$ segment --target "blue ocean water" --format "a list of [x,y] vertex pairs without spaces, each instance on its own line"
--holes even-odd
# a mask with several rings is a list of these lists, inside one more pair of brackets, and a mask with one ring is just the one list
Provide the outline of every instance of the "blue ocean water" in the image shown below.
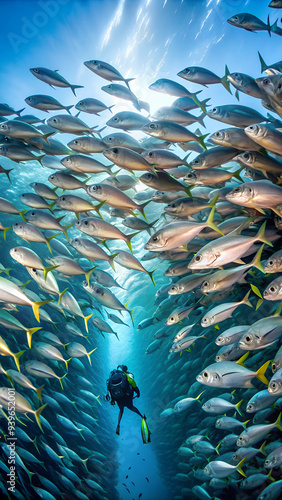
[[[21,467],[15,493],[10,492],[10,498],[59,497],[38,479],[38,474],[45,476],[57,486],[66,499],[76,498],[133,499],[153,499],[212,498],[212,490],[201,497],[199,492],[192,492],[192,487],[206,482],[195,477],[193,466],[183,472],[187,477],[180,477],[178,450],[191,431],[210,431],[214,423],[208,420],[203,428],[200,423],[207,417],[196,402],[190,410],[165,421],[159,415],[178,398],[198,396],[202,389],[195,381],[195,377],[217,351],[213,339],[189,352],[170,358],[169,351],[174,335],[181,327],[190,324],[190,318],[171,330],[157,350],[151,354],[145,353],[165,319],[138,330],[136,325],[153,316],[157,306],[155,292],[169,281],[163,276],[169,262],[156,259],[142,262],[146,269],[154,270],[155,288],[147,274],[125,269],[117,264],[115,275],[104,261],[98,267],[112,274],[122,288],[110,289],[123,304],[130,300],[129,307],[133,308],[134,326],[128,313],[118,316],[130,326],[119,325],[109,322],[120,338],[105,333],[103,338],[98,330],[89,322],[90,339],[69,337],[62,314],[46,306],[52,322],[42,321],[44,330],[54,332],[64,343],[81,341],[88,351],[97,347],[91,358],[91,367],[86,358],[72,368],[74,361],[70,362],[69,374],[63,382],[65,394],[71,401],[80,395],[79,374],[90,382],[91,390],[102,401],[87,409],[82,403],[70,406],[60,403],[62,414],[73,422],[87,426],[96,439],[89,433],[84,443],[75,432],[69,432],[57,423],[57,409],[49,404],[43,413],[53,429],[63,437],[68,447],[84,458],[89,458],[89,471],[69,456],[59,465],[46,454],[45,443],[55,448],[57,454],[61,455],[56,436],[46,427],[43,437],[35,424],[23,417],[26,432],[38,437],[40,456],[31,444],[20,444],[46,464],[47,471],[23,458],[29,471],[36,471],[31,483],[45,491],[33,489],[25,470]],[[71,0],[9,1],[1,0],[1,29],[2,49],[0,55],[1,101],[18,110],[25,106],[24,98],[32,94],[48,94],[66,105],[76,104],[80,98],[94,97],[110,105],[114,104],[113,113],[129,110],[136,111],[127,101],[118,100],[100,90],[107,82],[88,70],[82,62],[95,58],[105,61],[117,68],[125,78],[135,77],[129,87],[142,100],[149,103],[152,116],[159,107],[172,105],[175,96],[154,92],[147,87],[159,78],[175,80],[192,92],[201,90],[200,100],[209,98],[212,106],[238,103],[234,95],[230,95],[220,84],[203,87],[183,80],[176,76],[183,67],[196,65],[206,68],[223,77],[226,64],[230,71],[249,74],[256,78],[261,76],[258,50],[269,65],[281,59],[281,40],[279,36],[265,32],[252,33],[227,24],[227,19],[238,12],[249,12],[266,22],[268,14],[271,25],[278,17],[281,28],[281,10],[269,9],[267,1],[242,0],[119,0]],[[109,372],[122,362],[134,375],[142,396],[134,401],[141,412],[146,414],[152,435],[152,444],[143,445],[141,437],[141,418],[125,409],[119,437],[115,433],[118,411],[104,400]],[[25,208],[19,197],[22,193],[31,192],[30,182],[47,183],[52,171],[35,162],[18,163],[1,156],[0,166],[11,170],[11,184],[3,173],[1,179],[1,195],[21,210]],[[24,242],[10,230],[1,242],[1,264],[6,268],[12,268],[11,277],[27,282],[30,278],[26,270],[12,260],[9,252],[12,247],[22,245],[32,248],[44,260],[50,255],[45,244]],[[40,66],[58,71],[72,84],[83,85],[74,96],[70,89],[49,87],[30,73],[28,69]],[[81,286],[84,276],[64,278],[58,276],[60,291],[67,287],[77,300],[88,299]],[[3,324],[1,332],[12,351],[28,349],[24,332],[7,330]],[[105,111],[99,117],[82,113],[79,117],[91,126],[105,127],[112,113]],[[134,256],[140,260],[146,252],[144,246],[150,236],[144,231],[132,240]],[[244,310],[244,319],[249,324],[275,311],[265,301],[257,313]],[[257,498],[258,491],[242,493],[233,487],[227,491],[215,491],[218,498]],[[156,228],[161,227],[164,204],[151,203],[145,211],[149,221],[160,219]],[[37,324],[30,308],[19,306],[16,319],[34,328]],[[226,126],[206,117],[206,130],[197,123],[188,128],[194,132],[200,128],[202,134],[212,133]],[[259,100],[240,93],[240,105],[250,106],[265,115],[266,111]],[[62,375],[62,365],[39,358],[33,350],[22,358],[45,361]],[[263,351],[255,366],[261,366],[268,358],[272,360],[280,344],[276,344],[266,355]],[[45,388],[46,393],[51,399],[53,391],[60,392],[59,381],[50,379]],[[45,113],[26,106],[24,113],[34,114],[42,120],[61,112]],[[6,226],[20,220],[19,216],[1,214],[1,223]],[[107,242],[110,251],[127,248],[121,240]],[[110,219],[108,211],[101,208],[105,218],[124,232],[120,219]],[[67,133],[55,135],[65,145],[76,136]],[[7,498],[6,473],[3,469],[1,488],[3,498]],[[31,401],[33,407],[38,407],[38,400],[24,390],[22,394]],[[250,464],[251,471],[263,469],[263,460]],[[103,487],[102,491],[85,483],[85,479],[94,480]],[[73,482],[73,489],[59,478],[59,471]],[[74,214],[68,213],[63,221],[64,225],[75,222]],[[33,280],[27,288],[40,295],[41,291]],[[100,152],[91,156],[105,164],[110,164]],[[262,292],[265,283],[260,275],[254,281]],[[240,288],[226,301],[241,300]],[[144,139],[144,133],[140,130],[130,133],[138,140]],[[94,174],[92,182],[103,182],[105,174]],[[77,483],[65,469],[75,472],[82,481]],[[13,360],[2,363],[5,370],[14,368]],[[5,418],[0,422],[3,436],[7,434]],[[99,315],[90,302],[85,311]],[[104,136],[117,131],[108,127],[100,133]],[[84,323],[80,318],[76,323],[85,336]],[[100,317],[107,321],[106,308],[100,308]],[[68,232],[70,238],[78,235],[74,226]],[[89,269],[89,261],[81,258],[80,264]],[[136,190],[142,193],[146,188],[140,182]],[[2,385],[7,386],[6,374],[1,374]],[[183,152],[178,146],[173,150],[183,158]],[[84,414],[97,419],[95,426]],[[6,464],[6,454],[1,452],[2,463]],[[185,298],[192,303],[195,297],[191,295]],[[84,198],[84,191],[73,192]],[[191,323],[199,319],[192,313]],[[39,341],[39,334],[34,334],[34,342]],[[67,245],[67,241],[60,235],[59,240]],[[95,463],[95,452],[103,455],[98,458]],[[236,313],[235,317],[239,323],[242,317]],[[228,319],[225,328],[234,324]],[[36,386],[46,382],[38,379]],[[192,152],[189,161],[197,154]],[[167,317],[171,310],[166,306]],[[223,434],[214,437],[222,440]],[[191,360],[187,368],[182,367]]]

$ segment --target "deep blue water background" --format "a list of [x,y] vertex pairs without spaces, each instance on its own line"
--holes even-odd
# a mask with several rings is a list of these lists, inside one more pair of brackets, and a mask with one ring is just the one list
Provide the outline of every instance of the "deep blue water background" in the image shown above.
[[[99,89],[105,82],[86,68],[82,61],[95,58],[104,60],[116,66],[125,77],[133,76],[137,79],[132,84],[132,89],[141,99],[149,101],[153,111],[162,105],[170,104],[175,98],[151,92],[147,87],[157,78],[172,78],[182,84],[186,83],[175,74],[188,65],[197,65],[206,67],[223,77],[225,63],[231,72],[240,71],[256,77],[260,75],[260,66],[257,51],[261,52],[267,64],[281,59],[281,38],[274,35],[270,38],[267,33],[249,33],[228,25],[226,19],[235,13],[247,11],[256,15],[265,21],[269,13],[271,24],[279,15],[267,8],[268,1],[212,0],[122,1],[96,0],[73,1],[69,0],[55,0],[51,2],[23,0],[15,1],[1,0],[0,100],[18,109],[25,105],[24,98],[35,93],[49,94],[66,104],[76,103],[78,99],[93,96],[110,105],[116,100]],[[122,484],[127,473],[136,486],[136,492],[143,492],[143,497],[150,500],[160,497],[165,500],[171,498],[171,491],[164,485],[165,469],[159,471],[153,445],[144,447],[141,441],[139,416],[125,411],[119,438],[114,433],[117,416],[117,409],[104,404],[104,418],[113,431],[113,442],[118,445],[119,490],[122,499],[130,498]],[[141,399],[136,401],[139,408],[150,416],[154,411],[155,399],[150,396],[150,383],[143,384],[144,366],[148,380],[156,378],[155,366],[158,354],[153,354],[149,362],[145,354],[146,345],[150,342],[150,333],[123,328],[117,328],[121,339],[118,344],[115,337],[109,336],[99,354],[105,373],[120,363],[126,363],[134,374],[141,391]],[[147,276],[134,274],[119,268],[120,280],[131,292],[119,292],[119,297],[125,301],[131,296],[131,304],[136,307],[135,324],[152,314],[155,308],[153,304],[155,290]],[[1,157],[1,165],[14,167],[11,187],[5,179],[1,179],[1,186],[7,195],[13,198],[17,205],[17,192],[23,192],[35,177],[45,181],[51,172],[35,168],[32,172]],[[78,89],[76,99],[69,89],[52,89],[33,77],[28,70],[36,65],[56,69],[72,83],[84,85],[84,89]],[[203,90],[201,98],[211,97],[212,105],[237,103],[235,97],[228,94],[219,84]],[[91,125],[98,124],[102,126],[109,117],[107,111],[100,119],[86,115],[80,116]],[[143,252],[143,244],[147,239],[145,234],[140,241],[135,243],[135,256],[140,257]],[[222,127],[218,123],[207,118],[206,122],[209,133]],[[159,267],[156,276],[157,286],[162,284],[164,265]],[[6,247],[1,250],[2,263],[11,265]],[[266,114],[258,100],[252,99],[252,106]],[[120,101],[115,108],[115,112],[128,108],[126,103]],[[241,94],[240,103],[250,105],[250,98]],[[43,117],[48,116],[28,107],[25,111]],[[187,89],[194,91],[197,87],[187,83]],[[11,236],[9,247],[17,240]],[[173,434],[164,438],[173,441]],[[57,136],[60,140],[65,141],[64,136]],[[150,476],[150,484],[144,479]]]

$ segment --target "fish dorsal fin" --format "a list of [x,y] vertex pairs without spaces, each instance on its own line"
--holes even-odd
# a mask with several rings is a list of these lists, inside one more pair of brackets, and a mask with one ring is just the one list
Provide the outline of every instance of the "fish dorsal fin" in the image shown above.
[[247,351],[240,359],[236,361],[236,363],[244,367],[244,364],[243,364],[245,360],[246,360],[249,355],[250,351]]

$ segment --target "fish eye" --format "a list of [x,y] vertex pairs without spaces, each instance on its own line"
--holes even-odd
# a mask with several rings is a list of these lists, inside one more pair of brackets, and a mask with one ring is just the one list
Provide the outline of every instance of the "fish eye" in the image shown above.
[[97,61],[93,61],[93,64],[97,64]]
[[149,128],[151,129],[155,129],[155,127],[156,129],[155,124],[150,124]]
[[78,144],[78,141],[76,140],[75,139],[74,144]]
[[112,137],[110,137],[106,140],[111,141],[112,141]]
[[26,194],[22,194],[22,197],[26,196],[24,195]]
[[223,338],[224,337],[218,337],[218,341],[221,342],[222,342]]
[[170,208],[175,208],[176,206],[176,204],[174,203],[170,205],[172,207]]
[[282,86],[281,82],[277,87],[278,90],[281,90]]
[[119,150],[116,148],[114,148],[113,151],[114,154],[118,154]]
[[195,261],[200,262],[202,258],[202,256],[201,255],[197,255],[195,258]]
[[212,112],[215,112],[213,113],[217,112],[217,108],[216,107],[212,109]]
[[34,268],[32,268],[32,272],[36,273],[38,271]]
[[276,289],[276,287],[275,286],[271,286],[269,289],[269,290],[271,293],[275,293]]
[[83,104],[83,102],[79,102],[79,106],[82,106]]
[[215,133],[216,138],[217,137],[220,137],[221,135],[221,133],[219,131]]
[[90,189],[92,190],[90,191],[96,191],[100,188],[96,185],[92,185]]
[[37,67],[36,69],[35,67],[34,72],[36,72],[37,74],[38,70]]
[[117,117],[113,117],[113,121],[117,121],[119,119]]
[[245,337],[245,341],[248,343],[250,343],[252,341],[252,337],[248,335]]
[[13,250],[16,254],[17,250],[15,247]]
[[241,191],[240,187],[238,187],[234,189],[233,192],[236,193],[240,192]]
[[270,79],[268,78],[264,78],[263,80],[263,84],[266,85],[268,85],[270,83]]
[[253,411],[254,407],[254,405],[252,404],[248,404],[247,408],[249,411]]
[[207,323],[208,322],[208,318],[206,317],[204,317],[202,321],[204,322],[202,323]]
[[276,364],[274,361],[272,364],[272,370],[275,374],[276,368]]
[[199,160],[195,159],[193,162],[193,164],[198,164],[199,162]]
[[157,236],[153,236],[152,239],[153,241],[157,242],[159,239],[159,237]]
[[238,21],[237,20],[239,19],[238,16],[234,16],[234,20]]
[[274,382],[270,382],[269,387],[270,385],[271,389],[276,390],[278,386],[277,387],[277,383],[273,381]]
[[65,197],[64,196],[60,199],[63,201],[65,201]]
[[173,316],[169,318],[170,321],[174,321],[174,317]]
[[88,220],[84,221],[84,225],[88,225],[88,221],[86,221]]
[[202,375],[203,377],[203,378],[207,379],[208,377],[208,372],[204,371]]
[[57,119],[55,118],[53,118],[53,122],[56,123],[57,121]]
[[189,175],[188,173],[186,177],[189,178],[193,178],[193,174],[191,173],[189,173]]
[[2,129],[6,127],[5,126],[4,124],[1,124],[1,127]]
[[148,155],[150,157],[154,156],[153,155],[153,152],[149,152]]
[[35,214],[35,212],[31,212],[31,215],[34,216]]
[[51,175],[50,178],[51,179],[53,180],[54,179],[54,175]]
[[189,68],[185,68],[184,71],[186,74],[190,74],[190,72],[191,72]]
[[249,190],[247,191],[252,192],[252,189],[250,188],[247,189]]
[[205,287],[207,287],[209,284],[209,282],[205,281],[202,286]]

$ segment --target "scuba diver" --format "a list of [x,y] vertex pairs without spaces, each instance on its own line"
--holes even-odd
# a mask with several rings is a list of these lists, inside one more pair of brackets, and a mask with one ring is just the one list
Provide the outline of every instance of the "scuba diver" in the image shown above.
[[134,377],[128,370],[127,366],[123,365],[119,365],[116,369],[111,371],[109,379],[107,381],[107,388],[108,392],[106,396],[106,400],[111,402],[112,405],[118,404],[119,409],[118,424],[116,430],[116,434],[120,435],[120,424],[125,407],[138,414],[141,418],[146,420],[145,414],[144,417],[137,408],[133,404],[133,394],[136,393],[136,397],[140,398],[140,391],[135,382]]

